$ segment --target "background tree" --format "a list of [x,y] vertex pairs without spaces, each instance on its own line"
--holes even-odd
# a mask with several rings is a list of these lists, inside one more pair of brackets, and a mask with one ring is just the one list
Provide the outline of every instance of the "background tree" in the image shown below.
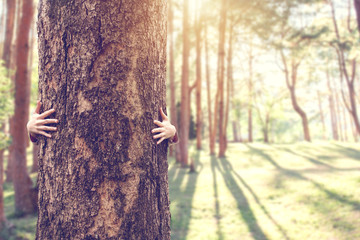
[[168,192],[167,161],[167,141],[157,145],[150,132],[155,126],[152,120],[160,118],[159,107],[165,108],[166,48],[166,1],[162,0],[137,2],[101,1],[41,1],[39,7],[39,85],[40,99],[43,103],[43,109],[56,108],[55,118],[59,119],[58,130],[51,139],[40,138],[39,182],[39,211],[37,229],[37,239],[165,239],[170,239],[170,218]]
[[14,127],[12,132],[14,149],[11,157],[12,165],[11,167],[15,193],[15,207],[18,214],[22,214],[33,213],[36,209],[36,195],[35,191],[32,187],[33,184],[27,172],[26,154],[26,150],[28,143],[28,136],[26,126],[29,115],[30,93],[30,86],[28,74],[29,44],[29,35],[31,24],[33,17],[33,0],[27,0],[22,3],[21,19],[19,23],[16,45],[17,46],[16,57],[15,92],[15,105],[13,121]]

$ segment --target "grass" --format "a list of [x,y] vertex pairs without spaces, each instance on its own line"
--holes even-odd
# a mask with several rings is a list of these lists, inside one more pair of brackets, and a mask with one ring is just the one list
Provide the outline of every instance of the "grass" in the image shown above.
[[[355,240],[360,238],[360,146],[357,144],[332,142],[328,143],[321,142],[317,143],[280,144],[268,145],[257,143],[250,144],[230,143],[228,149],[226,158],[210,157],[207,150],[197,151],[191,146],[190,155],[195,163],[196,173],[189,173],[189,169],[180,168],[173,158],[169,158],[169,187],[171,203],[171,224],[173,240],[192,239],[216,240],[237,239],[245,240],[249,239],[260,240],[265,239],[284,240],[323,240]],[[15,226],[13,235],[29,239],[34,239],[36,224],[36,215],[20,219],[14,215],[13,192],[11,185],[5,183],[5,209],[8,220]],[[34,180],[36,175],[31,175]]]
[[282,239],[302,240],[307,239],[321,240],[344,239],[360,239],[360,148],[357,144],[329,143],[302,143],[287,145],[266,145],[258,143],[247,144],[230,143],[226,158],[210,157],[207,151],[197,151],[191,149],[191,155],[196,163],[196,173],[189,173],[187,169],[180,169],[173,159],[170,160],[169,179],[172,220],[172,239],[252,239],[256,240],[269,239],[277,240]]

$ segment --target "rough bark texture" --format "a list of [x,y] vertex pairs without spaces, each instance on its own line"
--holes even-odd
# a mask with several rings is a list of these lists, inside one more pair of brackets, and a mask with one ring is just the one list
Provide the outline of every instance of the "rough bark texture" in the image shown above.
[[53,107],[57,110],[53,117],[59,119],[58,130],[51,139],[40,138],[39,178],[39,210],[36,239],[170,239],[170,217],[168,191],[167,141],[157,145],[151,134],[154,119],[161,119],[159,107],[165,108],[166,58],[166,0],[123,1],[111,0],[107,1],[99,0],[80,1],[42,0],[39,4],[38,34],[39,44],[39,86],[40,98],[43,103],[42,111]]
[[189,62],[190,46],[189,35],[188,37],[189,32],[188,5],[188,0],[184,0],[183,15],[183,50],[182,69],[181,92],[181,107],[180,126],[181,124],[180,133],[180,138],[181,140],[179,144],[180,145],[181,159],[181,163],[183,167],[188,166],[188,148],[190,112],[189,105],[190,107],[189,92]]
[[22,5],[22,16],[19,25],[16,44],[17,48],[16,59],[15,89],[15,107],[13,125],[14,123],[13,134],[13,141],[14,147],[12,155],[12,171],[15,194],[15,209],[19,214],[26,213],[33,213],[36,209],[36,204],[34,204],[32,182],[27,172],[26,155],[26,149],[28,142],[28,137],[26,128],[26,124],[28,120],[30,99],[30,85],[28,79],[28,67],[29,45],[29,33],[33,16],[33,0],[25,0]]

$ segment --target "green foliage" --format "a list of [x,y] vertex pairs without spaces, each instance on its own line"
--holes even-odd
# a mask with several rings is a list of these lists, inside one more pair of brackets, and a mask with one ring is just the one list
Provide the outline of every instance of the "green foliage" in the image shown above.
[[[4,67],[2,62],[0,60],[0,129],[2,129],[4,125],[4,123],[12,113],[13,111],[13,89],[11,79],[7,76],[9,76],[8,70]],[[6,135],[4,131],[0,131],[0,149],[3,149],[7,147],[10,142],[10,138]]]

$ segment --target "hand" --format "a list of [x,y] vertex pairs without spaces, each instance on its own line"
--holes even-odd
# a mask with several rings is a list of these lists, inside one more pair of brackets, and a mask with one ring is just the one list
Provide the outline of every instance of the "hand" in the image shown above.
[[44,119],[56,111],[53,109],[48,110],[41,114],[39,114],[40,109],[41,105],[40,101],[37,101],[37,105],[35,111],[32,115],[28,123],[27,124],[27,129],[30,135],[34,137],[38,134],[51,138],[51,135],[45,131],[55,131],[58,129],[55,127],[46,126],[46,124],[57,123],[58,123],[58,119]]
[[160,127],[158,128],[154,128],[152,131],[152,133],[159,133],[155,135],[152,137],[155,139],[161,138],[157,142],[157,144],[160,144],[163,140],[174,137],[176,133],[176,129],[170,122],[168,118],[164,113],[161,107],[160,109],[160,113],[162,118],[162,122],[158,121],[159,120],[154,120],[154,123]]

